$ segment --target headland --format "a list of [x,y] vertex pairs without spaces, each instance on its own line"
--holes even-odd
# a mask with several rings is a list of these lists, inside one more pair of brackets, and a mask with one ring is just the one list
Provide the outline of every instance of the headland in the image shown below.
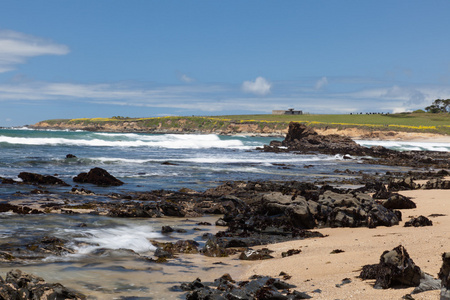
[[159,133],[188,133],[234,135],[276,136],[282,137],[287,134],[290,122],[299,122],[315,129],[319,134],[326,135],[335,134],[356,139],[401,140],[420,140],[438,142],[450,142],[450,114],[435,114],[423,113],[419,114],[350,115],[298,115],[294,116],[276,115],[251,115],[198,117],[200,116],[184,117],[130,118],[124,117],[98,118],[62,119],[44,120],[29,127],[39,129],[56,129],[116,132]]

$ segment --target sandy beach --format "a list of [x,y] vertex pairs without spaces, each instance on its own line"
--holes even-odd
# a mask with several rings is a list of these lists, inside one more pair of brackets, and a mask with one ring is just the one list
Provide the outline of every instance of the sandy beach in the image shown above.
[[[378,263],[381,255],[385,250],[390,250],[399,245],[403,245],[414,261],[423,271],[436,277],[442,264],[441,254],[450,250],[450,190],[416,190],[412,191],[403,191],[399,193],[412,198],[417,205],[416,209],[402,210],[403,220],[398,226],[390,227],[378,227],[374,229],[364,228],[330,228],[318,229],[327,237],[281,243],[267,246],[274,251],[274,259],[266,260],[251,264],[247,272],[241,276],[243,280],[254,274],[277,276],[283,271],[293,277],[287,281],[297,286],[296,290],[308,292],[315,299],[401,299],[404,295],[412,292],[413,288],[402,288],[379,290],[373,288],[374,281],[364,281],[356,277],[360,274],[360,270],[364,265]],[[410,217],[423,215],[427,217],[432,214],[442,214],[446,216],[430,217],[433,222],[433,226],[415,228],[402,226]],[[415,299],[438,299],[440,291],[430,291],[412,295]],[[301,249],[302,253],[282,259],[281,253],[290,249]],[[337,287],[345,278],[349,278],[351,283]],[[334,254],[330,253],[337,248],[345,252]],[[318,289],[322,292],[312,292]]]

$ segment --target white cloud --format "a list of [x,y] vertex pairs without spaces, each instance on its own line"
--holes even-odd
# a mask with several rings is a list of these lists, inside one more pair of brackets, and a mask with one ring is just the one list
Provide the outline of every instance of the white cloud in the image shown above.
[[195,79],[185,74],[181,74],[179,77],[180,80],[187,83],[191,83],[195,81]]
[[272,84],[262,77],[258,77],[253,81],[244,81],[242,85],[242,90],[247,93],[252,93],[258,95],[265,95],[269,94],[272,86]]
[[323,77],[317,81],[315,85],[315,89],[318,90],[322,89],[324,87],[329,84],[328,83],[327,77]]
[[10,71],[15,69],[16,65],[25,63],[28,58],[44,55],[64,55],[69,52],[69,48],[64,45],[57,44],[51,41],[18,32],[7,30],[0,30],[0,73]]
[[404,107],[396,107],[392,109],[392,113],[396,114],[394,113],[410,112],[411,110]]
[[[388,86],[374,85],[370,88],[365,88],[365,84],[345,85],[345,91],[339,91],[326,89],[316,90],[311,89],[311,81],[303,82],[276,82],[278,89],[265,97],[258,95],[243,95],[239,90],[239,85],[213,84],[202,84],[156,85],[152,83],[123,82],[95,84],[85,84],[66,82],[48,82],[36,81],[26,78],[14,78],[0,85],[0,107],[2,101],[27,101],[40,102],[44,105],[50,105],[51,101],[59,102],[66,101],[78,102],[80,105],[92,103],[106,105],[123,105],[141,107],[171,108],[167,111],[193,110],[201,112],[242,111],[262,113],[269,113],[274,109],[294,107],[305,112],[316,113],[383,112],[414,110],[429,105],[434,99],[446,97],[450,92],[450,86],[410,86],[394,85]],[[258,77],[254,82],[250,82],[250,86],[254,85],[258,86]],[[302,83],[310,88],[300,88]],[[333,84],[334,90],[338,84]]]

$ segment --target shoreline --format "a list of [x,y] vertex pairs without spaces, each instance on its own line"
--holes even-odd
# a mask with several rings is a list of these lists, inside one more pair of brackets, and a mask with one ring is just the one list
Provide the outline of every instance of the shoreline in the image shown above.
[[[410,191],[399,191],[402,195],[411,197],[418,207],[414,209],[402,209],[403,219],[398,226],[386,227],[379,227],[372,229],[364,227],[354,228],[331,228],[315,229],[327,237],[285,242],[255,247],[259,249],[266,247],[274,251],[274,259],[260,261],[248,266],[247,271],[241,276],[240,280],[245,280],[256,274],[262,274],[275,277],[279,277],[281,270],[293,277],[286,282],[296,285],[296,289],[307,292],[315,299],[348,299],[360,297],[366,299],[399,299],[406,294],[410,294],[414,288],[410,287],[404,288],[373,289],[374,280],[363,280],[357,277],[364,265],[378,263],[381,255],[386,250],[390,250],[399,245],[404,246],[416,264],[425,272],[436,278],[442,263],[441,254],[450,250],[450,241],[446,236],[450,223],[450,206],[447,202],[450,197],[450,190],[412,190]],[[432,214],[441,214],[445,215],[432,218],[433,226],[421,227],[403,227],[404,223],[412,216],[416,217],[420,215],[428,216]],[[438,299],[440,290],[434,290],[412,295],[415,299]],[[282,258],[281,253],[291,249],[302,249],[300,254]],[[349,278],[351,283],[337,287],[345,278]],[[330,253],[337,248],[345,252],[334,254]],[[320,294],[314,291],[320,289]]]
[[[337,129],[333,128],[325,129],[315,128],[316,132],[322,135],[336,135],[348,137],[354,140],[396,141],[422,142],[445,143],[450,143],[450,136],[440,134],[397,131],[378,131],[364,130],[356,128]],[[279,138],[283,138],[286,136],[287,130],[277,133],[268,133],[253,131],[255,132],[222,132],[195,130],[191,131],[175,130],[154,130],[150,131],[136,130],[110,129],[106,130],[100,130],[84,129],[76,127],[42,127],[34,125],[27,127],[36,130],[67,130],[71,131],[82,130],[95,132],[118,133],[134,133],[157,134],[214,134],[228,136],[266,137]]]

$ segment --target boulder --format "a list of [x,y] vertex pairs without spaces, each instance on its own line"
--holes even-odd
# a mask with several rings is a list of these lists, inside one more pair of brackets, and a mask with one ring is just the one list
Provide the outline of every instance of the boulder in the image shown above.
[[432,226],[433,224],[431,220],[424,216],[418,216],[420,217],[412,218],[409,221],[405,222],[404,227],[419,227],[428,226]]
[[262,248],[264,249],[254,250],[250,249],[241,253],[239,257],[240,260],[264,260],[273,258],[274,257],[270,255],[270,253],[274,252],[266,248]]
[[200,252],[206,256],[213,257],[226,257],[229,255],[228,254],[227,250],[219,245],[216,241],[212,239],[208,239],[204,247]]
[[409,209],[416,208],[416,204],[409,198],[399,194],[395,193],[394,193],[386,200],[381,204],[386,208],[391,209]]
[[55,185],[68,186],[70,186],[62,180],[53,176],[48,175],[44,175],[33,173],[26,172],[22,172],[18,175],[19,179],[20,177],[24,183],[29,184]]
[[442,260],[443,262],[439,272],[438,276],[441,281],[441,290],[440,299],[443,300],[450,300],[450,252],[446,252],[442,254]]
[[100,168],[93,168],[87,173],[84,172],[80,174],[73,178],[73,181],[79,183],[89,183],[94,184],[98,186],[119,186],[125,184],[110,174],[105,170]]
[[380,258],[380,262],[377,264],[363,266],[362,270],[359,276],[362,280],[371,279],[377,280],[375,282],[374,288],[383,289],[391,288],[395,286],[405,286],[416,287],[413,292],[414,294],[428,290],[439,289],[439,280],[435,279],[430,275],[423,272],[413,261],[404,247],[400,245],[390,251],[384,251]]

